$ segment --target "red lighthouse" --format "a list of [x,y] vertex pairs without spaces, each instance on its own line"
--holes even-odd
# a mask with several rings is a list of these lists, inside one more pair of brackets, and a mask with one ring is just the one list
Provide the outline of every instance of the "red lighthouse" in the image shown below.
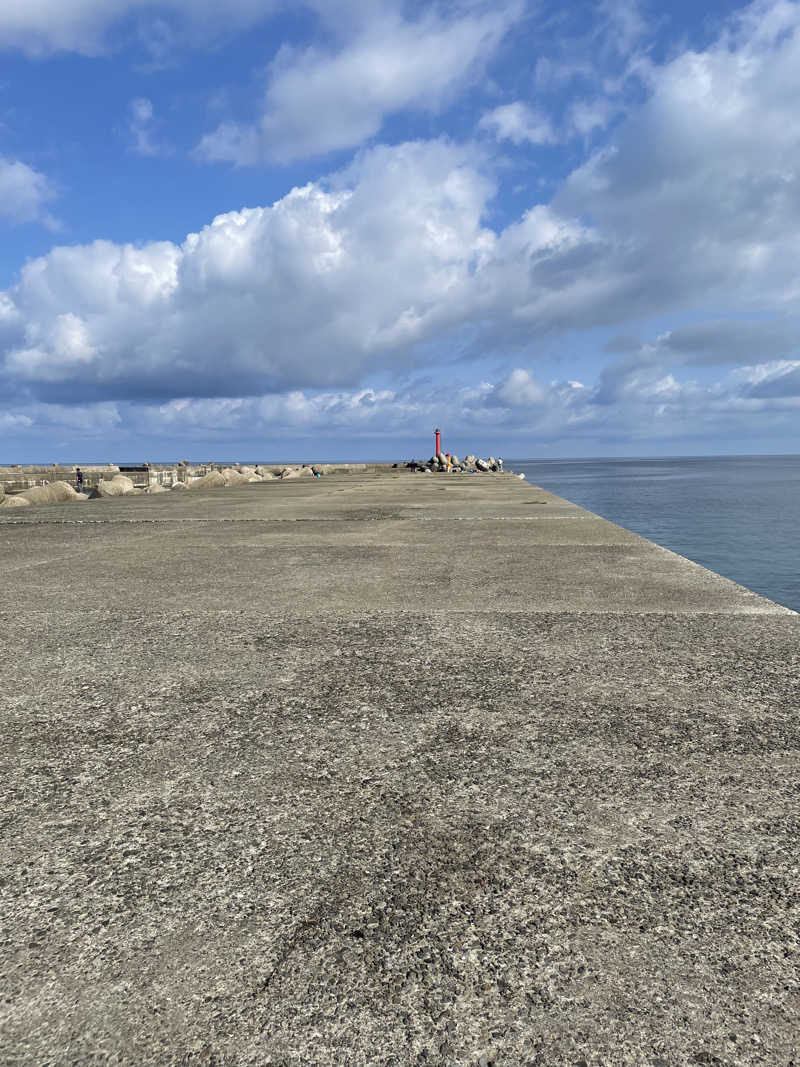
[[435,446],[434,455],[437,456],[441,453],[441,432],[438,428],[434,430],[435,434]]

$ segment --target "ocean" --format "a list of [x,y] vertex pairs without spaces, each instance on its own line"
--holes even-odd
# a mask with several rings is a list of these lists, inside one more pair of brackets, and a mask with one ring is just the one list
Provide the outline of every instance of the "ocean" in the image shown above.
[[800,456],[688,457],[656,459],[505,460],[506,467],[525,474],[528,481],[590,510],[783,605],[800,612]]

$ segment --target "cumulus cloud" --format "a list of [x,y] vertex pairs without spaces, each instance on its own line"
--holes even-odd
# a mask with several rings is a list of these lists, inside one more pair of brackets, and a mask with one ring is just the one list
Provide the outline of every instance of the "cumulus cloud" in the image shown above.
[[31,222],[39,222],[51,228],[57,228],[57,223],[45,206],[56,197],[55,190],[45,175],[19,160],[9,160],[0,156],[0,221],[12,224]]
[[800,6],[793,2],[755,5],[707,52],[687,52],[652,73],[652,94],[640,111],[622,124],[614,140],[571,175],[552,206],[560,212],[588,217],[607,246],[605,299],[618,307],[624,301],[629,314],[677,304],[731,300],[735,295],[751,304],[789,305],[798,297],[798,277],[790,265],[796,256],[795,237],[800,211],[794,189],[800,173],[800,115],[794,104],[800,83]]
[[531,374],[528,370],[517,368],[496,388],[495,393],[496,399],[505,406],[512,408],[521,407],[538,407],[544,405],[548,399],[548,391]]
[[502,105],[483,115],[479,123],[480,127],[489,131],[499,140],[509,140],[518,145],[528,142],[534,144],[544,144],[555,140],[555,136],[549,120],[543,115],[519,100],[505,105]]
[[[570,174],[547,207],[537,206],[499,236],[496,255],[480,275],[481,292],[495,308],[507,306],[506,331],[513,322],[530,330],[560,330],[625,323],[655,315],[706,308],[717,312],[790,313],[800,294],[796,262],[800,204],[794,192],[800,179],[800,113],[795,105],[800,86],[800,4],[779,0],[774,4],[758,3],[732,22],[705,52],[688,51],[648,71],[648,99],[615,130],[613,138]],[[552,243],[528,239],[531,229],[543,225],[559,235]]]
[[97,241],[90,245],[58,248],[22,268],[20,281],[0,302],[6,376],[41,393],[69,395],[72,390],[109,398],[124,395],[224,395],[290,386],[352,384],[365,372],[409,355],[410,347],[462,318],[458,295],[468,287],[478,260],[493,246],[493,235],[481,226],[481,216],[493,186],[469,164],[467,151],[440,141],[373,150],[325,187],[314,184],[293,191],[271,207],[228,213],[178,246],[167,241],[136,247]]
[[272,65],[261,117],[254,123],[225,122],[203,138],[198,151],[207,159],[249,164],[268,159],[284,162],[359,145],[378,133],[387,115],[409,108],[436,111],[455,89],[478,74],[522,9],[521,3],[507,3],[488,10],[448,19],[432,9],[413,22],[390,10],[367,19],[362,29],[338,51],[332,53],[313,47],[300,52],[284,47]]

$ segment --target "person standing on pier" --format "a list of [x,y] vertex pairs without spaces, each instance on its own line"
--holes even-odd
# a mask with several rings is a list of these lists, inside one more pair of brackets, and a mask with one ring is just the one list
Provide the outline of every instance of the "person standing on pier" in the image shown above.
[[76,488],[79,493],[83,491],[83,484],[84,476],[82,470],[78,467],[76,470]]

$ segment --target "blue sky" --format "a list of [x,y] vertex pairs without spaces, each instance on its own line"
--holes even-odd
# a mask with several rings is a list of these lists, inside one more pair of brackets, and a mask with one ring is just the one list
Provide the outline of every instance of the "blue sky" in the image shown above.
[[0,11],[0,462],[149,458],[398,458],[430,450],[430,430],[441,425],[448,448],[522,457],[797,452],[800,393],[800,108],[800,3],[778,0],[750,5],[677,3],[665,10],[627,0],[561,6],[524,0],[409,2],[398,0],[229,0],[223,9],[211,0],[29,0]]

